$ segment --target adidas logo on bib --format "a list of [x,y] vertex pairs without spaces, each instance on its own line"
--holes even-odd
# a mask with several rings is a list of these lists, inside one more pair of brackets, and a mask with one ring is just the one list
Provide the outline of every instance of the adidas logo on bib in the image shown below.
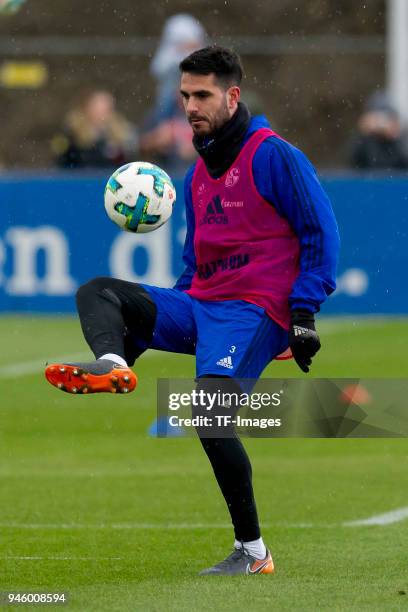
[[216,366],[217,365],[230,369],[233,369],[234,365],[233,367],[231,356],[226,356],[228,357],[223,358],[216,362]]

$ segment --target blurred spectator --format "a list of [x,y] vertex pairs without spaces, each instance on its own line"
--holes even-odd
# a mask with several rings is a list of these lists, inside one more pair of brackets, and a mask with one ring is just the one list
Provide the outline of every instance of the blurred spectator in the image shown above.
[[52,141],[52,148],[58,166],[66,168],[97,168],[117,166],[134,157],[137,149],[137,132],[135,127],[115,109],[115,98],[110,92],[102,90],[93,90],[82,94],[78,103],[66,116],[62,131],[55,136]]
[[192,132],[191,127],[185,119],[182,109],[175,111],[173,117],[161,120],[158,124],[143,134],[140,141],[140,147],[143,157],[152,160],[172,173],[176,172],[183,173],[196,157],[197,155],[192,143]]
[[192,16],[188,14],[178,14],[171,17],[167,20],[164,26],[159,46],[151,62],[150,70],[157,83],[155,106],[145,121],[140,142],[140,148],[144,156],[151,158],[171,171],[182,172],[196,158],[196,153],[192,145],[192,134],[190,126],[186,120],[179,91],[180,72],[178,67],[181,60],[190,53],[208,44],[208,38],[202,25]]
[[358,133],[354,138],[351,145],[350,164],[357,169],[379,170],[396,169],[408,169],[408,157],[405,147],[401,124],[398,114],[384,92],[376,92],[367,102],[366,109],[359,119],[358,124]]

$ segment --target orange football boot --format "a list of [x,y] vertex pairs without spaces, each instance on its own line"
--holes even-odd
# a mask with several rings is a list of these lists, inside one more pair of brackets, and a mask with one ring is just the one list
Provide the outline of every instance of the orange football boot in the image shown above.
[[273,574],[275,570],[273,560],[270,552],[267,548],[265,559],[257,559],[251,555],[244,547],[239,549],[235,549],[227,558],[211,567],[201,571],[199,575],[203,576],[214,575],[241,575],[264,574]]
[[131,369],[117,364],[112,361],[103,359],[101,359],[88,363],[56,363],[48,365],[45,370],[45,375],[49,383],[63,391],[74,394],[81,394],[105,392],[110,393],[127,393],[133,391],[137,384],[137,377]]

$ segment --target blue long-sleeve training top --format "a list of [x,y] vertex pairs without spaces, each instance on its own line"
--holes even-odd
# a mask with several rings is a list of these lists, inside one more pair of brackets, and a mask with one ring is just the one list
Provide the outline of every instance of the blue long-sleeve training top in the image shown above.
[[[286,141],[276,137],[270,137],[261,144],[255,154],[252,167],[255,185],[261,196],[272,205],[281,216],[287,219],[298,238],[300,249],[300,272],[293,286],[289,299],[290,310],[302,308],[313,313],[319,311],[320,305],[336,288],[336,270],[340,244],[338,228],[330,202],[319,181],[311,163],[301,151]],[[182,257],[186,268],[174,287],[181,290],[190,288],[196,265],[194,250],[194,239],[195,223],[192,199],[191,183],[195,168],[195,163],[187,172],[184,183],[184,195],[186,210],[187,233]],[[242,144],[243,146],[256,130],[270,126],[265,116],[252,117]]]

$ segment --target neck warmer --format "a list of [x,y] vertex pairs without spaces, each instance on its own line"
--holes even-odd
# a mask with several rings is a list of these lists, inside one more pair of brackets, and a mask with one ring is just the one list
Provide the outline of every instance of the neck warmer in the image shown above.
[[232,117],[218,129],[211,134],[204,137],[194,135],[193,140],[193,144],[196,150],[203,160],[209,173],[212,178],[220,178],[232,164],[238,155],[242,145],[242,141],[250,123],[251,116],[246,105],[240,102],[236,111]]

